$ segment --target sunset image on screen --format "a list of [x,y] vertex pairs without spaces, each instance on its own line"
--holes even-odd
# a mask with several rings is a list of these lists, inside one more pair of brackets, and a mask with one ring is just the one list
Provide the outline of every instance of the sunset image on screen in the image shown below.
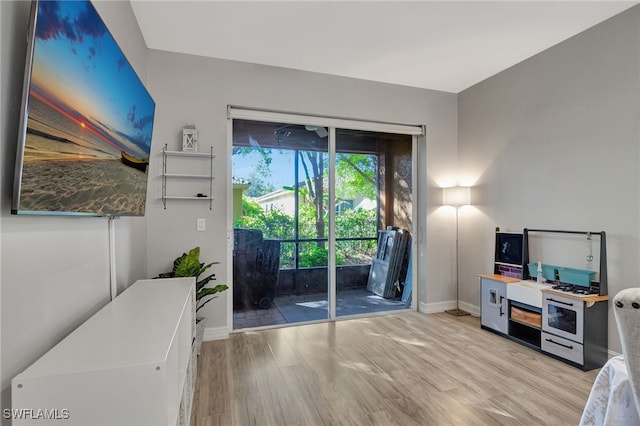
[[71,212],[96,214],[131,215],[144,215],[148,167],[155,106],[154,102],[90,2],[86,1],[40,1],[38,5],[30,85],[28,89],[27,120],[19,209],[25,211]]

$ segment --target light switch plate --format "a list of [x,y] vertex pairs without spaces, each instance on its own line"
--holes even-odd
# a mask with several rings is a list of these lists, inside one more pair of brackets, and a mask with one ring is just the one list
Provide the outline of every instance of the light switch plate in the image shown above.
[[197,231],[205,231],[206,229],[206,222],[204,218],[197,218]]

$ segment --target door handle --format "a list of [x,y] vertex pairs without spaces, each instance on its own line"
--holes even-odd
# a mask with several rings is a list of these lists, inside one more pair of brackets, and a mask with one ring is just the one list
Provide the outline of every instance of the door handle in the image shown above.
[[501,316],[505,315],[502,308],[503,308],[503,304],[502,303],[504,299],[504,296],[500,295],[499,298],[499,305],[500,307],[499,312],[499,316]]
[[545,300],[550,301],[556,303],[562,304],[568,306],[573,306],[573,303],[561,302],[563,301],[556,300],[552,298],[548,298]]
[[566,345],[556,342],[551,339],[548,338],[544,340],[546,341],[554,344],[568,349],[573,350],[573,346],[571,345]]

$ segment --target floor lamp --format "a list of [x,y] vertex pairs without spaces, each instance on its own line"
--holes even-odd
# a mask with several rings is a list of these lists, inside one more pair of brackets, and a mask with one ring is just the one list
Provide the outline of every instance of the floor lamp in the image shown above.
[[455,207],[456,213],[456,308],[454,309],[444,311],[455,316],[461,316],[470,315],[469,313],[463,310],[459,309],[459,267],[458,263],[459,259],[458,252],[458,211],[460,206],[466,205],[470,205],[470,187],[466,187],[456,186],[456,187],[443,188],[443,205],[446,205]]

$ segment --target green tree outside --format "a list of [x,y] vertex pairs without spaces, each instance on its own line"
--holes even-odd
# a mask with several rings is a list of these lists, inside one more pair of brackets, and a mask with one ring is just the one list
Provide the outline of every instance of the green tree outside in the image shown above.
[[[328,257],[325,243],[328,236],[327,222],[328,196],[325,190],[327,175],[327,156],[320,152],[298,151],[298,158],[301,173],[304,177],[304,184],[298,187],[298,239],[319,239],[315,245],[306,243],[300,245],[299,256],[299,267],[326,266]],[[252,185],[243,196],[243,216],[235,220],[234,227],[261,229],[265,238],[285,240],[295,238],[295,218],[276,209],[267,212],[257,203],[250,200],[248,196],[260,196],[273,191],[273,186],[269,184],[270,168],[273,153],[271,149],[234,148],[234,155],[245,156],[257,152],[260,159],[252,176]],[[372,237],[374,240],[358,241],[337,241],[336,246],[336,261],[337,265],[369,263],[375,254],[377,233],[377,212],[373,210],[360,210],[348,209],[336,215],[336,231],[339,238],[351,238]],[[336,157],[336,202],[356,199],[360,196],[375,200],[377,196],[376,174],[377,170],[377,156],[366,154],[338,153]],[[290,268],[295,266],[295,243],[281,243],[281,268]],[[294,191],[293,186],[285,188]]]

